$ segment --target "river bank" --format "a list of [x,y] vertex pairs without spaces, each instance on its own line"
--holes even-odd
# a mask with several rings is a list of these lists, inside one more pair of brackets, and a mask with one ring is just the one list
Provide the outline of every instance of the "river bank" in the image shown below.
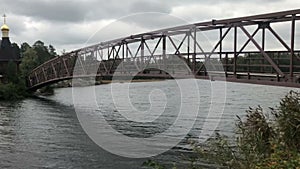
[[89,86],[100,85],[114,83],[131,83],[148,82],[158,82],[166,80],[164,79],[141,79],[123,80],[95,80],[91,78],[87,78],[85,79],[81,79],[67,80],[60,82],[57,83],[52,85],[53,88],[60,88],[77,87],[84,87]]

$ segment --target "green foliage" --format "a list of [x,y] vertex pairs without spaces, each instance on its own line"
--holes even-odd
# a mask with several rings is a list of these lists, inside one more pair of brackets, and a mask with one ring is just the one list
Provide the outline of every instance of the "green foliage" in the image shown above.
[[[159,163],[152,160],[149,160],[143,163],[144,168],[145,167],[149,167],[155,169],[167,169],[167,167],[162,165],[162,164]],[[173,169],[177,169],[177,168],[174,164],[172,168]]]
[[166,169],[165,166],[162,165],[152,160],[149,160],[145,162],[144,161],[143,166],[150,167],[154,169]]
[[[22,57],[22,61],[20,65],[20,72],[17,72],[17,68],[15,63],[9,62],[7,69],[7,78],[8,84],[0,84],[0,100],[11,100],[20,99],[25,97],[30,94],[26,91],[26,78],[34,68],[48,60],[52,58],[57,56],[55,49],[52,45],[47,46],[46,47],[42,41],[36,41],[32,47],[26,42],[21,45],[21,48],[18,47],[17,44],[12,44],[17,47],[15,52],[20,53],[21,57]],[[53,93],[53,89],[51,88],[47,87],[42,91],[48,94]]]
[[282,99],[278,108],[278,110],[273,110],[273,114],[274,114],[278,129],[278,134],[280,134],[280,140],[279,140],[281,143],[286,145],[286,147],[293,150],[294,149],[298,150],[300,153],[300,93],[294,92],[295,91],[290,91],[290,93]]
[[23,76],[25,77],[37,66],[38,66],[39,62],[38,64],[38,59],[37,52],[32,48],[27,48],[22,55],[23,56],[22,61],[21,65],[20,63],[20,68]]
[[57,56],[58,56],[56,52],[56,49],[51,45],[50,44],[48,48],[49,52],[51,58]]
[[31,46],[27,43],[25,42],[21,44],[21,46],[20,51],[22,55],[27,49],[31,48]]
[[28,95],[26,92],[25,87],[19,84],[8,83],[6,84],[0,84],[0,100],[15,100],[22,99]]
[[49,45],[49,47],[45,46],[43,42],[41,41],[36,41],[32,47],[29,44],[25,43],[22,44],[21,47],[22,62],[20,66],[21,67],[21,71],[24,77],[25,77],[35,68],[39,65],[47,61],[52,58],[57,56],[55,49],[52,45]]
[[237,168],[243,168],[243,164],[240,164],[238,157],[236,154],[236,152],[231,145],[227,137],[216,133],[215,137],[209,139],[205,145],[198,145],[194,144],[194,153],[195,151],[198,156],[198,160],[202,159],[206,160],[207,163],[213,163],[217,164],[221,166],[227,166],[231,168],[235,168],[233,167],[238,166]]
[[285,146],[283,146],[279,144],[272,144],[272,151],[273,151],[270,156],[270,157],[262,159],[261,162],[260,162],[256,164],[255,169],[300,169],[300,153],[294,150],[290,150]]
[[53,46],[51,45],[48,47],[43,44],[45,43],[39,40],[35,42],[32,47],[35,51],[38,57],[37,56],[37,60],[38,64],[41,64],[47,61],[52,58],[57,56],[55,52],[55,50]]
[[[213,144],[209,143],[210,159],[216,163],[230,168],[237,169],[243,168],[248,169],[265,169],[269,168],[278,169],[283,169],[288,168],[295,169],[295,168],[299,169],[300,165],[300,154],[299,143],[300,132],[299,128],[300,124],[300,93],[292,91],[282,99],[278,108],[276,109],[271,108],[272,112],[275,116],[273,121],[269,122],[267,117],[262,108],[258,107],[254,109],[250,108],[248,111],[244,121],[238,116],[237,131],[237,141],[233,149],[229,147],[226,137],[217,137],[210,142],[218,144]],[[212,151],[216,153],[211,153]]]
[[237,139],[237,146],[243,159],[246,163],[245,166],[252,167],[252,164],[254,164],[261,159],[269,156],[271,152],[271,148],[270,144],[275,135],[274,130],[271,125],[268,121],[266,116],[263,112],[263,110],[260,106],[255,109],[249,108],[251,109],[247,110],[246,120],[244,121],[238,116],[237,131],[238,136]]

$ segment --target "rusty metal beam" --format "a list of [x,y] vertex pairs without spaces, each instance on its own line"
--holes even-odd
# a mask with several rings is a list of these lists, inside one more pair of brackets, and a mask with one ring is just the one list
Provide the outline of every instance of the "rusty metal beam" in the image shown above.
[[220,62],[222,58],[222,53],[221,55],[222,49],[222,41],[224,41],[220,39],[222,39],[223,35],[222,29],[223,30],[221,27],[219,30],[219,38],[221,41],[220,40],[219,47],[219,52],[220,52],[219,56]]
[[[219,40],[212,50],[210,55],[207,57],[210,58],[210,57],[215,51],[220,45],[221,47],[222,42],[227,35],[230,31],[232,27],[229,27],[224,34],[223,36],[221,31],[220,35],[220,39]],[[220,49],[220,52],[222,52],[222,46]],[[221,28],[220,30],[222,30]]]
[[162,37],[161,37],[156,44],[153,50],[154,51],[151,51],[147,43],[145,43],[146,46],[150,54],[150,58],[145,67],[147,67],[149,64],[151,60],[152,57],[157,65],[156,56],[155,58],[154,54],[158,47],[162,39]]
[[166,57],[167,43],[166,36],[163,36],[162,47],[162,52],[163,60],[163,64],[164,68],[162,69],[166,70]]
[[268,55],[260,46],[243,26],[240,26],[241,29],[245,34],[252,42],[256,47],[262,54],[267,61],[271,64],[274,70],[276,70],[277,73],[283,77],[285,76],[285,75],[273,61]]
[[[232,27],[229,27],[226,31],[224,35],[221,36],[221,32],[220,34],[220,38],[218,42],[215,46],[209,54],[208,52],[208,58],[205,57],[205,62],[210,58],[213,53],[214,55],[215,50],[219,47],[218,46],[222,44],[222,42],[227,35],[230,31]],[[202,64],[198,70],[195,72],[197,73],[201,71],[205,66],[205,64]],[[220,48],[220,54],[219,52],[220,58],[221,60],[222,52],[222,48]]]
[[[236,53],[236,55],[238,55],[242,53],[242,52],[247,46],[251,41],[251,40],[249,37],[248,39],[244,44],[239,51],[239,52]],[[258,27],[251,35],[251,37],[256,37],[254,36],[258,33],[259,29]]]
[[45,80],[47,80],[47,76],[45,72],[44,68],[43,66],[42,70],[44,77]]
[[233,62],[234,60],[234,65],[233,69],[234,73],[234,76],[237,77],[237,26],[234,26],[234,43],[233,41],[234,45],[234,59]]
[[262,49],[265,50],[265,35],[266,37],[265,32],[265,28],[266,27],[262,28]]
[[291,25],[291,48],[290,63],[290,77],[291,81],[293,81],[294,73],[293,66],[294,68],[293,64],[294,66],[294,54],[295,38],[295,14],[293,14],[292,17],[293,17]]
[[63,63],[65,70],[68,76],[69,75],[70,75],[68,68],[65,61],[63,57],[61,57],[61,59]]
[[[268,27],[268,31],[269,29],[270,31],[277,39],[290,53],[291,51],[291,49],[285,42],[272,28],[273,27]],[[294,56],[297,57],[300,61],[300,58],[298,56]]]
[[54,73],[56,79],[58,76],[58,75],[54,66],[52,62],[51,64],[52,70]]
[[180,49],[187,37],[187,35],[186,33],[183,39],[182,39],[178,47],[176,45],[172,38],[169,36],[168,37],[168,38],[175,49],[176,49],[175,54],[180,54],[180,50],[179,52]]

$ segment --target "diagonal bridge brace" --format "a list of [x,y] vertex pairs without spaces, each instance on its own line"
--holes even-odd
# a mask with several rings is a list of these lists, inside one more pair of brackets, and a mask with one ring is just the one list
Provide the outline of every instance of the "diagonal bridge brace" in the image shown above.
[[264,56],[265,60],[266,60],[271,64],[273,68],[277,73],[283,77],[286,75],[280,70],[280,69],[269,56],[262,48],[257,42],[250,34],[243,26],[239,26],[241,29],[245,34],[252,42],[261,53]]
[[[290,53],[293,53],[292,50],[285,42],[275,31],[272,27],[268,26],[267,28],[277,39]],[[299,61],[300,59],[300,57],[294,54],[292,54],[293,56],[294,57],[298,59]]]
[[[232,28],[232,27],[231,25],[221,37],[217,43],[214,47],[211,52],[208,56],[209,57],[205,57],[205,61],[206,63],[209,58],[210,60],[210,58],[218,47],[220,46],[222,42],[225,38],[229,32]],[[205,66],[205,64],[202,64],[200,68],[196,71],[196,73],[200,72]]]

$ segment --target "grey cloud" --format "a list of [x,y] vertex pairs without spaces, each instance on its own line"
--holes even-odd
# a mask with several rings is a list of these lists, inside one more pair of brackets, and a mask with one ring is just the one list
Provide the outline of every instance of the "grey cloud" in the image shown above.
[[12,31],[13,35],[16,36],[20,36],[22,33],[22,31],[23,33],[25,28],[26,30],[26,26],[23,21],[24,18],[22,17],[13,16],[15,17],[11,17],[8,19],[8,23],[7,23]]
[[[202,0],[187,0],[183,1],[179,0],[168,1],[154,0],[150,1],[144,0],[128,0],[124,1],[118,0],[52,0],[5,0],[7,3],[1,3],[2,9],[11,13],[22,15],[38,19],[45,20],[64,22],[78,22],[95,20],[104,19],[119,18],[123,16],[138,12],[155,12],[170,13],[173,7],[185,5],[201,4],[206,5],[215,5],[225,3],[233,3],[235,4],[240,3],[244,3],[244,1],[232,0],[223,1],[221,0],[212,1]],[[267,4],[281,2],[285,0],[270,0],[266,1],[260,0],[254,0],[253,3],[258,2],[261,4]],[[189,13],[188,9],[186,12]]]
[[150,31],[160,29],[172,27],[181,25],[188,24],[187,22],[181,19],[171,15],[164,13],[156,13],[150,12],[152,13],[143,13],[135,15],[122,19],[123,22],[125,22],[138,25],[139,26]]
[[165,1],[151,1],[140,0],[142,1],[137,1],[133,3],[132,4],[130,7],[130,11],[133,12],[158,12],[167,13],[171,12],[171,4],[169,4]]
[[155,12],[170,13],[174,6],[197,3],[202,3],[204,4],[211,3],[211,1],[204,1],[188,0],[183,2],[179,0],[169,1],[151,0],[153,1],[139,0],[128,0],[124,1],[116,0],[75,0],[77,1],[69,0],[7,0],[7,3],[2,3],[2,8],[6,11],[19,15],[25,15],[25,16],[37,19],[44,20],[63,22],[78,22],[95,20],[104,19],[119,18],[126,15],[139,12]]
[[[70,46],[70,44],[81,44],[93,33],[89,30],[85,30],[85,33],[74,30],[73,26],[80,25],[86,25],[96,21],[108,20],[121,18],[121,21],[138,26],[138,29],[132,31],[132,34],[137,33],[142,30],[152,30],[184,24],[187,22],[174,18],[167,19],[167,15],[159,15],[159,13],[173,14],[193,22],[199,22],[214,19],[228,18],[236,15],[236,13],[243,15],[246,13],[256,14],[261,13],[266,13],[273,10],[277,10],[286,4],[290,7],[296,6],[295,3],[299,5],[298,1],[286,0],[255,0],[251,1],[229,0],[217,0],[213,1],[201,0],[150,0],[85,0],[2,0],[1,5],[2,13],[7,11],[8,17],[8,23],[12,30],[11,33],[19,42],[30,41],[34,41],[39,39],[47,43],[48,42],[59,48],[58,46]],[[38,27],[44,30],[28,31],[24,19],[26,18],[32,20],[34,25],[36,23],[49,27]],[[137,15],[129,18],[123,17],[135,13],[142,13],[144,12],[157,12],[157,14],[153,13],[142,15]],[[57,26],[61,30],[51,30],[50,26]],[[248,12],[249,8],[254,11],[258,11],[258,13]],[[92,29],[90,27],[83,27],[82,29]],[[109,40],[107,38],[101,38],[101,40]],[[204,7],[198,9],[197,5]],[[179,12],[178,7],[183,7]],[[235,5],[235,8],[231,7]]]
[[5,9],[9,9],[9,12],[20,15],[24,15],[30,17],[38,19],[54,21],[67,22],[81,22],[85,20],[104,19],[117,17],[127,13],[128,9],[125,5],[115,0],[109,1],[104,0],[96,1],[71,1],[67,0],[55,1],[56,0],[50,1],[45,0],[35,1],[31,1],[15,0],[8,3],[3,4]]
[[80,5],[65,1],[42,1],[44,0],[38,1],[27,1],[25,2],[21,0],[15,0],[8,3],[4,4],[5,8],[9,8],[9,12],[19,15],[22,15],[33,18],[45,20],[49,20],[54,21],[52,20],[61,21],[73,21],[82,20],[84,17],[84,11],[80,9],[82,6]]

